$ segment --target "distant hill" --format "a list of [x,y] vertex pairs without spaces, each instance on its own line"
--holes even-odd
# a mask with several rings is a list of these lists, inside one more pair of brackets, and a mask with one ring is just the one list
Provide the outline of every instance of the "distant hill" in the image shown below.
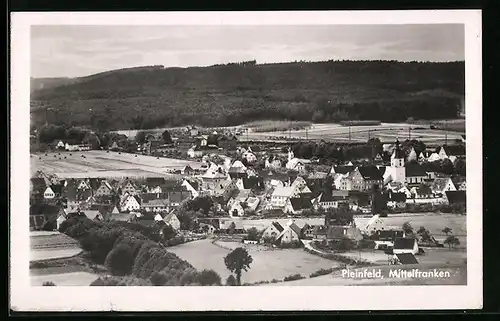
[[42,89],[50,89],[59,86],[74,83],[77,81],[77,78],[31,78],[30,86],[31,92]]
[[[430,63],[383,61],[345,61],[301,62],[259,65],[252,61],[235,64],[219,65],[210,67],[166,68],[162,66],[149,66],[117,70],[74,79],[32,80],[35,84],[31,99],[33,121],[37,124],[45,123],[45,113],[35,111],[52,106],[52,112],[47,115],[49,123],[65,123],[69,125],[85,125],[100,129],[150,128],[182,125],[194,123],[209,126],[235,125],[254,120],[269,119],[311,120],[317,122],[330,122],[351,119],[378,119],[384,121],[403,121],[410,117],[417,119],[455,118],[461,105],[465,90],[465,77],[464,62]],[[44,88],[39,89],[41,83]]]

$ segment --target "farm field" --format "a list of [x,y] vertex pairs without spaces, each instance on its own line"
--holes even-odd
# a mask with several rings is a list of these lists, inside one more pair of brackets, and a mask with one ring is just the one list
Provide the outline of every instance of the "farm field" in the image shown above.
[[57,286],[88,286],[99,277],[99,275],[87,272],[71,272],[67,273],[50,274],[36,275],[30,275],[31,286],[41,286],[45,282],[53,282]]
[[[249,246],[247,246],[249,253],[253,258],[250,270],[242,274],[242,282],[254,282],[266,280],[281,279],[292,274],[300,273],[305,276],[322,268],[324,269],[338,266],[334,261],[328,260],[308,253],[301,249],[295,249],[273,250],[266,251],[260,250],[254,250]],[[229,251],[211,243],[210,239],[192,242],[169,248],[168,250],[191,263],[196,269],[212,269],[219,273],[224,282],[230,273],[225,266],[223,258],[229,253]],[[231,248],[236,246],[231,242],[227,242],[228,244],[221,242],[221,245],[226,246]]]
[[[467,273],[465,264],[447,266],[445,267],[437,265],[428,264],[428,265],[382,266],[375,267],[376,270],[381,270],[384,278],[376,279],[354,279],[342,277],[342,271],[336,271],[329,275],[321,276],[313,278],[308,278],[300,280],[270,284],[264,284],[264,286],[350,286],[391,285],[467,285]],[[450,272],[450,277],[442,278],[389,278],[389,270],[394,269],[399,269],[410,270],[416,268],[422,271],[431,271],[434,269],[445,272]],[[366,269],[369,271],[373,269],[372,266],[368,268],[360,268],[352,269],[352,271],[358,271]]]
[[[397,139],[406,139],[409,134],[409,127],[410,129],[411,138],[421,140],[425,143],[439,145],[444,143],[446,134],[448,140],[461,139],[460,132],[448,130],[448,131],[430,129],[429,126],[403,123],[383,123],[379,125],[357,126],[351,126],[350,130],[351,134],[350,142],[365,142],[370,138],[378,137],[382,142],[391,142]],[[254,132],[250,131],[240,136],[240,140],[280,140],[278,139],[286,140],[290,138],[295,139],[302,139],[319,140],[323,139],[327,141],[349,142],[349,126],[345,126],[333,124],[312,124],[311,128],[306,129],[276,132]],[[417,128],[425,128],[423,129],[415,129]]]
[[124,153],[101,151],[86,151],[84,152],[63,152],[59,153],[37,154],[32,154],[30,158],[31,172],[32,176],[38,170],[51,174],[55,174],[61,178],[70,177],[74,178],[93,177],[130,177],[137,176],[141,177],[176,176],[172,174],[168,174],[168,170],[176,169],[180,169],[184,166],[189,165],[195,168],[200,166],[200,162],[166,158],[159,158],[151,156],[130,154]]
[[35,232],[32,232],[30,236],[30,245],[31,249],[30,256],[30,261],[35,261],[70,257],[78,254],[82,251],[77,241],[63,234],[57,232],[52,234]]

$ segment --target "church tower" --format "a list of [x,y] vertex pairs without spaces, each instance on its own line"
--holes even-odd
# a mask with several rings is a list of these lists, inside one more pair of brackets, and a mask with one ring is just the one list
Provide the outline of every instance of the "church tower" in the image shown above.
[[405,167],[405,163],[404,154],[399,145],[399,140],[396,140],[396,144],[395,149],[391,158],[391,173],[392,181],[394,182],[405,183],[406,176]]

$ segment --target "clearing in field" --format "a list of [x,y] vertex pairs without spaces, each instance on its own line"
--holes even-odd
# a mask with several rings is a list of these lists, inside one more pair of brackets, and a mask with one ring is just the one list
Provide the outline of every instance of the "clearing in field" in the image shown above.
[[[250,247],[246,247],[249,253],[253,258],[253,262],[249,271],[242,274],[242,283],[249,283],[261,281],[270,281],[273,279],[281,279],[292,274],[301,274],[306,277],[320,269],[326,269],[338,266],[336,262],[319,257],[308,253],[301,249],[280,249],[264,251],[260,250],[254,250]],[[168,251],[174,253],[191,264],[198,269],[213,269],[218,273],[224,281],[230,274],[224,263],[224,258],[230,251],[213,244],[208,240],[200,240],[169,248]],[[233,248],[237,245],[228,243],[220,243],[224,246]]]
[[173,170],[179,170],[188,164],[193,168],[197,168],[201,166],[199,162],[142,155],[124,153],[101,151],[89,151],[85,152],[68,152],[54,153],[31,155],[31,171],[32,175],[38,170],[50,174],[55,174],[61,178],[70,177],[74,178],[95,177],[139,177],[176,176],[169,173]]

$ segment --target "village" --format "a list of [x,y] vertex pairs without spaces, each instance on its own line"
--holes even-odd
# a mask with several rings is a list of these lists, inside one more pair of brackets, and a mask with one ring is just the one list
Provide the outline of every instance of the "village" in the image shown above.
[[[273,146],[239,141],[240,132],[218,133],[215,129],[202,134],[194,125],[181,130],[161,135],[145,134],[142,144],[135,143],[133,150],[126,151],[120,138],[99,149],[99,154],[120,156],[126,154],[166,161],[175,157],[192,161],[192,165],[165,167],[165,174],[154,177],[120,176],[70,177],[37,169],[31,180],[30,230],[56,231],[69,218],[83,215],[94,221],[118,221],[150,228],[165,245],[174,251],[180,244],[208,239],[217,246],[224,247],[239,243],[246,248],[262,251],[301,248],[309,254],[356,266],[371,265],[416,264],[428,262],[444,265],[466,259],[465,251],[458,250],[466,241],[466,233],[453,225],[454,217],[464,217],[466,194],[465,172],[461,176],[458,163],[465,162],[465,135],[462,142],[418,150],[423,145],[416,140],[370,145],[368,157],[327,164],[323,161],[295,157],[294,145]],[[61,140],[53,142],[52,150],[32,156],[42,161],[56,159],[70,162],[86,158],[94,147],[82,142],[73,145]]]

